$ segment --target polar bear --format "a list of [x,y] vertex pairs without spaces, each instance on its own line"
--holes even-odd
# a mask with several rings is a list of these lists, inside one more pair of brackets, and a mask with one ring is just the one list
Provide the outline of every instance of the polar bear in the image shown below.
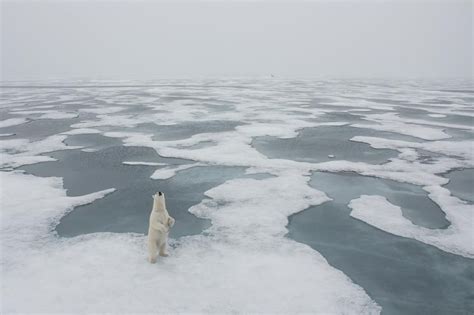
[[149,262],[152,263],[156,263],[158,252],[160,256],[169,256],[166,252],[167,241],[169,229],[174,225],[175,219],[169,216],[168,212],[166,208],[165,197],[164,193],[159,192],[152,196],[154,200],[153,207],[150,215],[148,235],[148,240]]

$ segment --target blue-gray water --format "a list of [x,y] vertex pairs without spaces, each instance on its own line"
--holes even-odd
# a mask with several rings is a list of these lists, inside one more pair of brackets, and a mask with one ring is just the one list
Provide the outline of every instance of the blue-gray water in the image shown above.
[[444,186],[449,189],[452,194],[470,203],[474,203],[474,169],[463,169],[461,170],[456,170],[449,173],[445,175],[450,181],[450,182]]

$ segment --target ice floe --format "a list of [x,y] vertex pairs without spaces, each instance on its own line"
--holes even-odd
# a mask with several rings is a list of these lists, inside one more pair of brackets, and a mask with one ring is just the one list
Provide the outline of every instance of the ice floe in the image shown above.
[[155,171],[150,177],[150,178],[155,179],[167,179],[172,177],[179,171],[198,166],[202,166],[204,164],[196,163],[194,164],[184,165],[172,166],[161,168]]
[[54,151],[81,148],[80,146],[67,146],[63,141],[68,137],[63,135],[54,135],[38,141],[30,141],[26,139],[12,139],[0,140],[0,167],[4,168],[8,167],[12,168],[30,164],[48,161],[54,161],[55,159],[42,154]]
[[122,111],[126,109],[125,107],[113,106],[103,106],[105,107],[87,108],[81,108],[80,111],[83,112],[98,114],[109,114],[116,113]]
[[363,128],[367,128],[377,130],[393,132],[411,136],[427,140],[437,140],[449,138],[451,137],[441,129],[415,124],[406,123],[410,120],[399,118],[395,113],[388,113],[384,114],[375,114],[365,115],[364,119],[374,122],[376,124],[365,124],[361,123],[355,124],[351,124],[352,127]]
[[39,115],[39,116],[33,118],[36,119],[66,119],[77,118],[79,114],[70,112],[64,112],[53,110],[18,110],[13,112],[15,113],[13,114],[22,115]]
[[0,121],[0,128],[2,128],[14,126],[18,125],[23,124],[29,121],[28,119],[24,118],[11,118],[4,120]]
[[78,116],[79,115],[75,113],[61,112],[50,112],[52,113],[47,113],[43,114],[38,118],[41,119],[66,119],[77,118]]
[[128,165],[135,165],[152,166],[164,166],[168,164],[164,163],[150,162],[132,161],[124,161],[123,164]]
[[447,189],[437,186],[428,186],[423,188],[429,192],[430,198],[440,205],[451,224],[447,229],[431,229],[419,226],[414,224],[403,216],[400,207],[394,205],[387,201],[385,197],[379,196],[362,195],[361,197],[353,200],[349,203],[349,207],[352,208],[351,216],[392,234],[412,238],[437,247],[445,251],[460,255],[467,257],[474,258],[474,242],[472,242],[472,230],[474,219],[474,206],[465,203],[455,197],[451,196]]
[[350,140],[367,143],[374,148],[385,148],[401,150],[409,148],[416,149],[421,149],[450,156],[451,155],[463,158],[470,163],[474,164],[474,144],[471,140],[457,141],[448,141],[416,142],[412,142],[399,140],[395,140],[375,137],[356,136]]
[[61,134],[65,135],[69,135],[88,134],[100,134],[101,132],[100,130],[91,128],[74,128],[76,129],[72,129],[69,131],[64,132]]
[[114,188],[78,197],[66,197],[66,192],[62,187],[62,179],[56,177],[42,178],[24,174],[20,172],[0,172],[1,197],[0,202],[2,206],[2,251],[4,255],[2,263],[9,267],[13,261],[20,261],[25,260],[25,254],[30,257],[30,251],[40,251],[34,246],[44,246],[47,238],[52,239],[54,235],[51,231],[62,215],[71,210],[76,206],[87,204],[108,194],[114,192]]

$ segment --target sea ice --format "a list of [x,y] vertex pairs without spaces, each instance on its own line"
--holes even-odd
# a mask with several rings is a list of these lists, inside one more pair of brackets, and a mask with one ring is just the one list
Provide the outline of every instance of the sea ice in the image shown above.
[[128,165],[137,165],[154,166],[164,166],[168,164],[164,163],[150,162],[130,161],[124,161],[123,164]]
[[64,135],[70,135],[87,134],[97,134],[101,133],[101,131],[97,129],[89,128],[77,128],[61,133]]
[[155,179],[167,179],[172,177],[178,172],[189,168],[204,165],[199,163],[193,163],[195,164],[185,165],[171,166],[158,169],[150,176],[150,178]]
[[54,135],[38,141],[29,141],[25,139],[14,139],[0,140],[0,168],[11,167],[18,167],[24,165],[48,161],[54,161],[53,158],[43,155],[45,153],[60,150],[74,149],[81,148],[80,146],[68,146],[63,143],[67,136],[59,135]]
[[351,216],[376,227],[382,230],[393,234],[416,239],[420,241],[437,247],[445,251],[471,258],[474,258],[474,244],[472,241],[472,224],[474,221],[474,206],[468,205],[451,195],[447,189],[437,186],[423,188],[430,193],[430,197],[441,206],[451,224],[447,229],[431,229],[419,226],[412,223],[407,219],[403,217],[400,207],[394,205],[389,202],[382,196],[373,196],[363,195],[359,198],[351,200],[348,207],[352,208]]
[[18,125],[23,124],[29,121],[28,119],[24,118],[11,118],[4,120],[0,121],[0,128],[3,128]]

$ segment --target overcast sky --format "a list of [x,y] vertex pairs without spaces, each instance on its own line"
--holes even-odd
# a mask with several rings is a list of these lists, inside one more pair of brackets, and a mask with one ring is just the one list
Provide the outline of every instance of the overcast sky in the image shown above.
[[183,1],[175,2],[113,1],[2,1],[1,20],[2,80],[63,78],[146,79],[174,77],[243,76],[312,77],[330,76],[335,77],[467,77],[472,75],[473,67],[472,1],[447,0],[443,1],[349,1],[278,2]]

